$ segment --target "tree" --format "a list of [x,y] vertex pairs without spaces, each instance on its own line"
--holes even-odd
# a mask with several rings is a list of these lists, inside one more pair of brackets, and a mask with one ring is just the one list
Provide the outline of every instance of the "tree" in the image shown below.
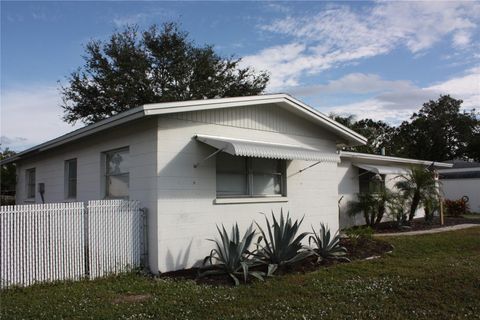
[[[1,165],[0,178],[1,184],[0,188],[2,194],[8,193],[12,193],[15,191],[16,179],[16,168],[14,163],[7,164]],[[0,161],[13,156],[17,153],[7,148],[0,152]]]
[[480,123],[474,110],[468,111],[460,111],[461,105],[464,101],[455,99],[447,95],[441,95],[438,100],[425,103],[419,112],[412,115],[411,122],[405,121],[398,127],[392,141],[392,150],[395,155],[413,158],[429,160],[441,161],[458,158],[472,158],[479,159],[479,155],[478,146],[480,146]]
[[67,86],[61,86],[60,90],[63,100],[64,120],[70,123],[80,120],[87,124],[96,122],[113,115],[147,103],[153,103],[225,97],[256,95],[263,92],[269,79],[266,72],[256,73],[249,68],[240,68],[240,59],[220,57],[211,45],[197,46],[188,38],[188,34],[180,30],[176,23],[164,23],[160,29],[155,25],[140,34],[137,27],[129,26],[120,32],[115,32],[108,41],[90,41],[85,48],[85,65],[69,75]]
[[392,192],[386,188],[384,188],[378,192],[374,193],[361,193],[357,194],[357,199],[348,202],[347,207],[347,214],[352,217],[361,214],[364,216],[365,222],[368,226],[374,227],[380,223],[385,215],[387,207],[390,201],[393,196]]
[[401,180],[395,183],[395,187],[401,191],[405,199],[409,199],[410,208],[408,217],[408,221],[412,221],[419,206],[426,208],[425,217],[427,221],[431,220],[435,201],[434,199],[438,197],[437,185],[432,172],[422,167],[412,167],[408,174],[400,175]]
[[356,121],[354,116],[352,115],[345,117],[333,114],[329,116],[336,121],[353,130],[362,135],[368,139],[367,145],[345,148],[345,150],[359,152],[375,154],[380,154],[383,148],[385,148],[386,153],[391,154],[393,153],[391,142],[392,137],[395,132],[395,128],[382,121],[377,121],[370,119],[363,119]]

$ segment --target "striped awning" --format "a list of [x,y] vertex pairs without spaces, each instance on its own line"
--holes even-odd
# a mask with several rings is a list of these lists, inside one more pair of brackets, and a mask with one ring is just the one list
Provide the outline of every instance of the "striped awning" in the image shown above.
[[324,161],[322,162],[339,162],[341,157],[336,153],[325,153],[313,148],[299,146],[286,144],[280,144],[260,141],[246,140],[215,136],[203,135],[199,134],[195,136],[197,140],[229,154],[239,156],[265,158],[291,160]]

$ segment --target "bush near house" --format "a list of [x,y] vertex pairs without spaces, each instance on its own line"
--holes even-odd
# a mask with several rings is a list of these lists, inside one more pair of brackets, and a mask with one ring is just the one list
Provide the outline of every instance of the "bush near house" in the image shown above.
[[444,200],[444,204],[446,211],[447,214],[456,217],[458,217],[469,212],[469,206],[466,200],[462,198],[455,200],[447,200],[449,199]]

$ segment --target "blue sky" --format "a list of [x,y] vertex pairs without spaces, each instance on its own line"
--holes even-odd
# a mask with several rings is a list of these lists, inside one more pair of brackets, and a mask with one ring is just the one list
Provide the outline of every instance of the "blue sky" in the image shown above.
[[405,119],[424,102],[446,92],[464,100],[464,106],[468,108],[480,106],[480,4],[476,2],[141,2],[39,2],[1,2],[1,125],[2,147],[20,150],[70,131],[73,127],[61,121],[62,110],[59,106],[58,81],[66,84],[65,77],[82,64],[83,45],[91,39],[105,39],[116,29],[120,29],[127,24],[138,24],[141,28],[169,21],[179,22],[197,44],[213,44],[221,55],[243,57],[243,65],[271,72],[271,80],[267,92],[287,92],[325,113],[356,114],[359,118],[370,117],[396,124]]

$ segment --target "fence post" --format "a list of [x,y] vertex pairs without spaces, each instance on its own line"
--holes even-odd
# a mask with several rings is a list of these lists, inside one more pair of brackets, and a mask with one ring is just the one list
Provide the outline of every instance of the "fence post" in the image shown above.
[[144,270],[149,271],[148,252],[148,209],[144,207],[145,208],[140,208],[142,223],[142,244],[141,242],[142,249],[141,262],[140,260],[141,266]]
[[83,214],[84,226],[84,259],[85,275],[89,280],[90,276],[90,262],[89,241],[89,217],[88,202],[83,202],[84,206]]

